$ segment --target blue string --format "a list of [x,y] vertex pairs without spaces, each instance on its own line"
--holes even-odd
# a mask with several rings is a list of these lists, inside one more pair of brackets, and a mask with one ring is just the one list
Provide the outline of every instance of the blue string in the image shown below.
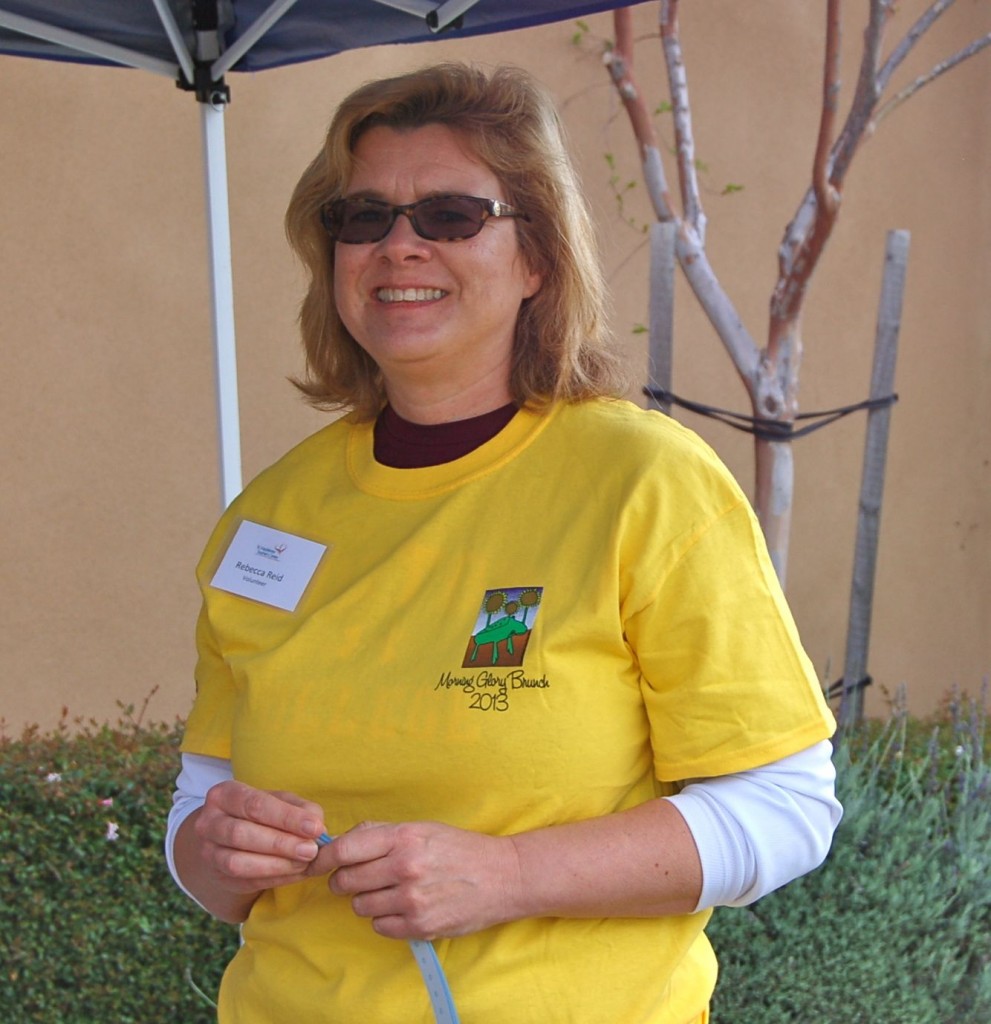
[[[434,947],[430,942],[423,940],[409,940],[411,951],[423,978],[434,1014],[436,1024],[459,1024],[459,1019],[448,982]],[[322,847],[332,842],[333,838],[325,832],[315,840]]]

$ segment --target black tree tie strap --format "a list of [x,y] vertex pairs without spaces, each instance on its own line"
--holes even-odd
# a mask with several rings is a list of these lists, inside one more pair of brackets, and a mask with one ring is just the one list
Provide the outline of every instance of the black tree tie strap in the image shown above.
[[812,433],[852,413],[864,410],[875,410],[891,406],[898,401],[898,394],[864,400],[858,403],[834,409],[797,415],[795,419],[816,421],[796,429],[793,423],[741,414],[681,398],[671,392],[659,387],[645,387],[644,394],[660,403],[676,405],[689,411],[714,419],[738,430],[753,434],[759,440],[782,442],[789,442]]
[[825,690],[825,696],[826,700],[833,700],[844,695],[846,693],[850,693],[865,689],[869,686],[873,684],[873,678],[868,674],[862,678],[853,682],[845,686],[845,680],[842,678],[829,685]]

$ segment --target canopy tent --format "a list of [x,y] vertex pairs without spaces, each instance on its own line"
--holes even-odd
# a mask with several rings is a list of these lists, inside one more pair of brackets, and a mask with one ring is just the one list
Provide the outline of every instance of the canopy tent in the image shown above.
[[632,0],[324,0],[0,0],[0,54],[91,64],[136,67],[171,79],[200,101],[216,371],[221,489],[224,506],[241,490],[241,461],[224,115],[230,92],[225,77],[229,72],[256,71],[322,58],[352,49],[376,45],[423,42],[444,34],[480,35],[575,18],[632,4]]

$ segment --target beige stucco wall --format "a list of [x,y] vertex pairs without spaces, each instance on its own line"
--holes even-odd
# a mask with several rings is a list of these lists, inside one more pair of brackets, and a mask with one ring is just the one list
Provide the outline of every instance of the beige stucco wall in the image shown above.
[[[195,103],[164,80],[142,73],[0,59],[0,290],[3,580],[0,589],[0,711],[9,734],[28,720],[52,725],[63,705],[83,717],[115,718],[117,701],[138,704],[157,686],[148,714],[157,719],[185,713],[192,696],[192,629],[198,602],[191,568],[219,510],[198,114]],[[849,177],[841,221],[813,287],[806,317],[802,404],[809,411],[865,398],[885,236],[889,228],[911,229],[912,243],[876,587],[869,709],[882,713],[885,694],[905,683],[913,710],[929,711],[953,683],[975,693],[991,667],[991,431],[988,414],[991,367],[989,133],[986,114],[991,58],[985,55],[936,84],[892,118],[859,156]],[[252,76],[235,75],[227,122],[245,478],[249,478],[323,421],[304,407],[284,379],[299,368],[294,323],[300,280],[283,240],[281,218],[290,188],[313,152],[336,100],[360,80],[443,57],[514,61],[536,70],[560,98],[597,217],[615,298],[617,332],[638,366],[645,366],[644,339],[631,329],[646,320],[646,256],[639,234],[619,223],[607,185],[606,152],[615,154],[624,179],[638,176],[629,130],[592,51],[572,45],[573,24],[497,36],[368,51]],[[710,257],[755,337],[763,336],[779,238],[807,183],[816,122],[822,25],[817,5],[699,0],[682,15],[700,158],[705,162]],[[836,679],[842,667],[864,419],[856,416],[796,444],[797,498],[788,592],[810,653],[824,679]],[[745,410],[743,389],[687,290],[678,284],[675,391],[712,404]],[[684,415],[720,451],[750,491],[751,443],[727,428]],[[987,27],[988,11],[964,4],[920,57],[941,55]],[[663,99],[658,43],[644,38],[639,47],[640,76],[654,98]],[[853,82],[859,27],[850,24],[845,82]],[[656,27],[653,3],[636,9],[644,36]],[[648,210],[634,189],[627,210],[643,221]],[[593,36],[610,34],[609,17],[588,19]],[[744,184],[741,194],[719,196],[726,182]]]

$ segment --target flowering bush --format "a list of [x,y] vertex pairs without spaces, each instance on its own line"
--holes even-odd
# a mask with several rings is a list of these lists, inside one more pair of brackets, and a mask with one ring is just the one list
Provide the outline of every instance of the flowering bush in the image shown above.
[[76,1024],[181,1021],[185,1024],[206,1024],[216,1018],[213,1010],[193,986],[215,994],[221,972],[237,946],[236,929],[214,922],[175,888],[163,862],[162,837],[178,760],[179,725],[142,726],[127,707],[117,727],[69,721],[67,714],[49,736],[32,727],[16,740],[0,738],[0,1006],[0,1019],[7,1024]]

